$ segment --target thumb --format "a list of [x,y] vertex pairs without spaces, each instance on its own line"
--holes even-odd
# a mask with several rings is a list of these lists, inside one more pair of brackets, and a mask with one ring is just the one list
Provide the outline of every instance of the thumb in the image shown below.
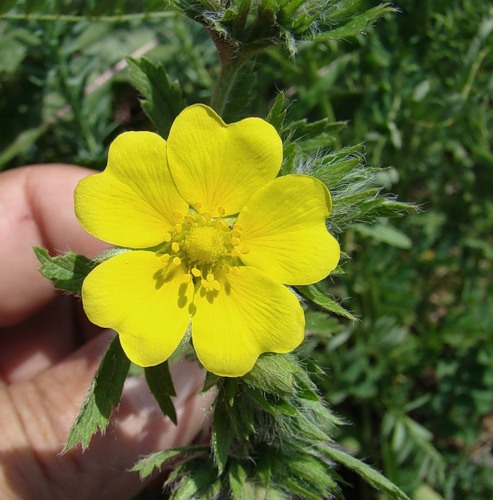
[[0,443],[0,498],[131,498],[144,487],[137,474],[128,471],[140,456],[159,450],[190,443],[206,424],[206,410],[212,402],[212,395],[195,396],[203,381],[203,373],[196,365],[182,360],[171,368],[177,394],[175,402],[178,419],[177,427],[161,414],[142,378],[130,378],[126,381],[120,407],[115,411],[105,435],[95,435],[85,453],[78,448],[61,455],[65,439],[83,401],[85,394],[114,333],[104,332],[65,360],[33,379],[1,388],[0,393],[0,435],[6,437]]

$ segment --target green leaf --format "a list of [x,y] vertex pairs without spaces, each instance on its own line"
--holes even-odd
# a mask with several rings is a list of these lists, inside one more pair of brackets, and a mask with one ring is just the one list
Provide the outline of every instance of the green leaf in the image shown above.
[[394,484],[380,473],[367,464],[337,448],[327,446],[323,447],[318,447],[318,450],[326,456],[338,463],[347,467],[347,468],[361,476],[365,481],[378,490],[381,490],[388,494],[393,498],[403,500],[409,500],[408,496]]
[[354,321],[359,321],[356,317],[337,302],[326,295],[317,284],[311,285],[297,286],[296,289],[305,297],[324,309],[351,320]]
[[145,112],[156,128],[157,132],[163,137],[167,137],[171,126],[175,118],[186,106],[179,83],[175,82],[170,83],[167,73],[162,65],[156,64],[145,58],[138,60],[128,57],[127,61],[129,65],[132,83],[143,96],[142,107]]
[[0,0],[0,15],[5,13],[9,11],[16,3],[16,0]]
[[211,439],[214,458],[220,475],[222,473],[228,460],[234,435],[234,431],[229,414],[228,406],[222,397],[215,405],[212,427],[212,435]]
[[379,242],[385,243],[394,247],[402,249],[409,249],[412,245],[412,241],[406,234],[389,224],[381,223],[372,225],[356,224],[352,226],[354,230],[363,235],[371,238]]
[[247,473],[244,467],[235,461],[231,466],[228,472],[229,483],[231,490],[233,499],[242,500],[255,500],[259,498],[255,486],[248,479]]
[[97,431],[104,432],[108,424],[113,408],[119,404],[121,397],[124,383],[129,369],[130,363],[123,350],[117,335],[110,345],[104,357],[89,389],[82,407],[71,429],[63,451],[68,451],[80,443],[83,449],[87,448],[92,437]]
[[287,112],[287,104],[285,94],[281,90],[277,95],[269,111],[268,115],[266,119],[270,124],[274,126],[280,134],[283,129]]
[[203,446],[187,446],[183,447],[179,447],[153,453],[142,458],[132,467],[131,471],[138,472],[141,479],[144,479],[156,470],[161,470],[167,463],[175,458],[182,456],[183,457],[189,459],[195,456],[210,452],[209,447]]
[[177,424],[177,417],[175,408],[170,396],[174,396],[176,395],[169,369],[168,361],[165,361],[158,365],[145,368],[145,376],[148,386],[159,405],[164,415],[168,416],[175,425]]
[[269,393],[278,395],[285,394],[291,394],[295,389],[295,380],[294,375],[299,369],[298,365],[288,356],[280,354],[267,354],[260,357],[251,371],[242,377],[242,380],[249,385],[256,388]]
[[388,13],[394,13],[398,11],[394,8],[390,7],[389,4],[382,4],[358,15],[352,16],[349,22],[340,27],[330,31],[317,34],[313,36],[313,40],[322,41],[347,38],[359,35],[367,29],[379,18]]
[[38,247],[34,247],[33,249],[41,265],[38,269],[42,275],[51,280],[56,288],[68,292],[79,295],[81,290],[82,284],[85,278],[94,267],[96,265],[90,259],[72,252],[56,257],[51,257],[46,249]]

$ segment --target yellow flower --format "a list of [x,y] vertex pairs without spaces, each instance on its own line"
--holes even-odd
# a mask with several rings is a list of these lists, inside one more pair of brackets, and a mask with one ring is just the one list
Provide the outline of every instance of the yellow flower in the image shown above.
[[304,314],[297,298],[285,285],[310,284],[325,278],[337,265],[340,255],[338,243],[327,231],[324,221],[331,211],[331,199],[326,187],[312,176],[288,175],[275,179],[282,163],[282,143],[275,129],[261,118],[250,118],[228,125],[206,105],[194,105],[185,109],[174,121],[167,141],[151,132],[128,132],[121,135],[111,144],[106,171],[81,180],[75,192],[75,209],[82,226],[94,236],[115,245],[133,249],[116,255],[97,266],[85,279],[82,289],[83,306],[90,320],[97,325],[117,330],[122,346],[130,360],[143,367],[162,363],[175,351],[192,320],[192,340],[197,356],[206,369],[220,376],[242,376],[252,368],[260,354],[267,352],[285,353],[294,349],[302,342],[304,334]]

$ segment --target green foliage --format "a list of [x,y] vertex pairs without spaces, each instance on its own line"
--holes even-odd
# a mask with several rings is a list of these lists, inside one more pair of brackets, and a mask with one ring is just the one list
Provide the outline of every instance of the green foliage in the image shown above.
[[145,376],[148,386],[159,405],[164,415],[167,415],[174,424],[177,425],[177,417],[174,405],[171,396],[176,396],[175,390],[169,369],[168,362],[164,361],[163,363],[155,366],[145,368]]
[[342,423],[324,404],[305,370],[293,356],[275,355],[263,355],[250,373],[240,379],[223,379],[219,381],[212,426],[212,459],[207,449],[193,448],[179,449],[152,455],[138,463],[137,469],[148,474],[156,467],[165,466],[170,459],[179,459],[165,485],[172,489],[171,498],[259,498],[289,499],[294,493],[313,500],[340,494],[335,463],[339,463],[359,474],[377,489],[398,498],[409,498],[376,470],[336,448],[330,436],[335,426]]
[[84,402],[69,433],[64,449],[65,452],[80,444],[83,449],[87,448],[93,435],[97,432],[104,432],[109,422],[112,410],[119,404],[125,380],[130,366],[130,362],[122,350],[118,335],[112,342],[103,359],[96,375],[89,389]]
[[58,257],[51,257],[45,248],[34,247],[34,251],[41,264],[39,270],[43,276],[52,281],[55,288],[74,294],[80,295],[83,281],[87,275],[94,267],[95,263],[86,257],[70,252]]
[[178,82],[170,83],[167,73],[161,65],[152,62],[145,58],[138,60],[131,58],[126,58],[129,64],[132,83],[139,91],[143,97],[141,104],[143,109],[156,128],[157,132],[165,138],[167,137],[172,123],[176,117],[186,106]]

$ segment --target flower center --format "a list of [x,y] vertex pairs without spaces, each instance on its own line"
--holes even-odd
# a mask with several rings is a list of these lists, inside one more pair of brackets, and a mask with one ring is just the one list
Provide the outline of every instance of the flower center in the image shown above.
[[227,253],[224,243],[224,231],[216,226],[197,226],[191,228],[185,238],[183,245],[183,249],[187,254],[191,262],[201,265],[213,264],[221,257]]

